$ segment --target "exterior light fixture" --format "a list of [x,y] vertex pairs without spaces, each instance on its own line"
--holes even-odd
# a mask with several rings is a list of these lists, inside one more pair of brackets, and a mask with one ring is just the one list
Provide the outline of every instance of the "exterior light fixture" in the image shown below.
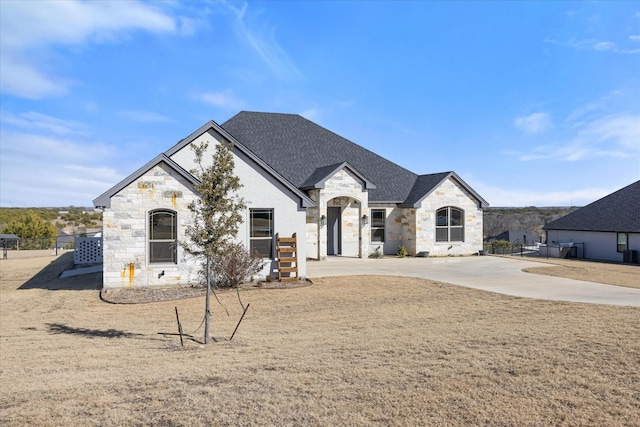
[[369,223],[369,219],[367,215],[365,214],[364,214],[361,219],[361,226],[365,226]]
[[327,221],[327,219],[325,215],[321,215],[320,220],[320,226],[325,226]]

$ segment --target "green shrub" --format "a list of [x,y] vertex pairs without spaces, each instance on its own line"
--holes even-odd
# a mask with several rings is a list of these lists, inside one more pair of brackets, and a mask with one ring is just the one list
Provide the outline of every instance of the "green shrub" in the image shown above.
[[405,246],[403,245],[399,245],[397,251],[397,255],[399,258],[403,258],[407,256],[408,254],[408,252]]

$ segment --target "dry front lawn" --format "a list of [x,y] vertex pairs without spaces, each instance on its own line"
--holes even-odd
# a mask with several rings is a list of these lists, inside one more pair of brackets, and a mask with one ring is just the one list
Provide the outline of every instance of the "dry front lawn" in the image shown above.
[[528,268],[523,271],[532,273],[548,275],[607,284],[633,288],[640,288],[640,266],[636,265],[589,261],[577,259],[558,259],[539,257],[532,257],[531,261],[541,262],[551,264],[547,267],[538,267]]
[[[99,274],[67,279],[46,279],[57,271],[50,258],[0,261],[0,425],[192,425],[443,425],[558,425],[631,426],[640,424],[640,309],[634,308],[541,301],[515,298],[419,279],[364,276],[315,280],[313,286],[281,290],[262,289],[243,291],[241,296],[251,306],[233,341],[228,341],[241,312],[235,292],[219,294],[230,316],[213,300],[213,332],[218,342],[207,346],[188,339],[182,348],[177,336],[157,334],[176,331],[174,306],[178,308],[185,332],[193,332],[202,320],[204,298],[133,305],[104,304],[98,297]],[[194,335],[201,340],[202,329]]]

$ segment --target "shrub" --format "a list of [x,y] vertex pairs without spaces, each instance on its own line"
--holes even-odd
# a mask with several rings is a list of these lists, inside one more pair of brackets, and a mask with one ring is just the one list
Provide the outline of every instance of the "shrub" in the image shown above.
[[242,244],[230,244],[227,251],[216,258],[216,262],[212,266],[212,277],[215,284],[219,287],[224,287],[237,288],[250,277],[258,273],[264,265],[262,256],[256,251],[252,253],[245,248]]
[[399,245],[397,251],[397,255],[399,258],[403,258],[407,256],[408,254],[408,252],[405,246],[403,245]]

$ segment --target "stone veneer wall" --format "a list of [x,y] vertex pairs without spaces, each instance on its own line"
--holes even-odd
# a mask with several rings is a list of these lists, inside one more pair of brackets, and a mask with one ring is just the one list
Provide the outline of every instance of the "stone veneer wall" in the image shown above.
[[[420,209],[416,210],[416,216],[415,220],[416,232],[415,248],[412,255],[422,251],[428,251],[430,256],[467,255],[473,254],[482,249],[483,229],[483,212],[474,197],[452,179],[448,179],[444,182],[423,201]],[[438,209],[447,206],[452,206],[464,210],[465,229],[464,234],[464,242],[435,242],[435,214]]]
[[[369,226],[360,227],[360,217],[364,214],[368,214],[368,193],[364,188],[364,183],[354,174],[343,167],[326,181],[324,188],[320,189],[317,202],[318,210],[311,215],[317,215],[317,219],[323,215],[327,216],[327,207],[329,202],[335,199],[340,201],[338,205],[332,202],[331,206],[340,206],[342,210],[342,255],[349,256],[362,256],[366,257],[369,239]],[[320,259],[327,259],[327,229],[326,225],[319,228],[317,245]],[[307,209],[307,225],[311,221],[310,216],[312,209]]]
[[[451,179],[446,181],[423,201],[420,208],[400,208],[387,204],[370,204],[369,209],[385,209],[386,213],[385,232],[385,241],[383,246],[380,242],[368,242],[368,254],[373,253],[377,247],[381,246],[387,256],[397,254],[398,246],[404,245],[410,255],[414,256],[420,252],[426,251],[431,256],[466,255],[472,254],[482,249],[483,211],[478,206],[475,198]],[[435,242],[435,210],[447,206],[452,206],[463,209],[465,213],[465,242]]]
[[403,221],[404,209],[397,208],[395,204],[376,204],[370,203],[368,215],[370,220],[367,226],[369,239],[371,239],[371,217],[372,219],[371,210],[385,209],[385,242],[375,242],[370,240],[368,243],[368,254],[372,254],[379,246],[380,252],[386,255],[395,255],[399,245],[404,245],[403,230]]
[[192,216],[187,205],[196,198],[190,183],[165,164],[160,163],[111,198],[111,208],[106,208],[103,214],[103,239],[104,243],[103,278],[104,288],[141,287],[191,283],[197,280],[197,261],[182,250],[179,246],[177,250],[177,263],[148,264],[148,213],[155,209],[169,209],[177,212],[178,240],[185,240],[184,228],[191,223]]
[[[320,206],[318,202],[319,196],[319,190],[315,189],[308,192],[309,197],[317,204],[306,209],[305,241],[306,249],[306,255],[308,258],[320,260],[319,247],[320,213]],[[326,227],[324,227],[325,233],[326,231]]]

